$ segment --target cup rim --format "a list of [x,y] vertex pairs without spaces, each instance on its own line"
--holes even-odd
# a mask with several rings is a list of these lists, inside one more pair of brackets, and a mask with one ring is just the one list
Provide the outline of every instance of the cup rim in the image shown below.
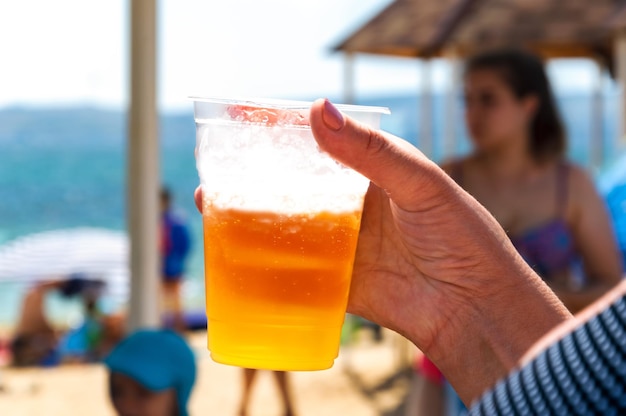
[[[219,104],[228,105],[242,105],[263,108],[272,108],[298,110],[299,109],[309,109],[314,101],[303,101],[284,99],[245,97],[229,97],[207,96],[188,96],[188,99],[194,102]],[[389,107],[375,106],[371,106],[348,104],[332,104],[341,111],[352,112],[364,112],[384,114],[391,114]]]

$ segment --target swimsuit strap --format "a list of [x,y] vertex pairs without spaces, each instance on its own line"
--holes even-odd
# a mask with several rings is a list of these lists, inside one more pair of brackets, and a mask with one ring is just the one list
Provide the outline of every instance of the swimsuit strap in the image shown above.
[[561,219],[565,219],[569,189],[569,176],[570,166],[565,162],[560,162],[557,168],[557,178],[556,201],[557,217]]

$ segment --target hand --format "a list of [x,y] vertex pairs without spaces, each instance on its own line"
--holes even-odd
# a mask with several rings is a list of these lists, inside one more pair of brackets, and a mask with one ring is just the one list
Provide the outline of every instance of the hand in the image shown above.
[[[500,377],[506,374],[533,342],[558,323],[569,317],[566,309],[518,255],[496,220],[476,201],[453,182],[440,168],[407,142],[384,132],[371,129],[343,116],[325,99],[313,103],[310,114],[311,128],[320,148],[342,163],[360,172],[372,181],[366,196],[349,300],[348,311],[395,330],[412,340],[449,378],[462,398],[469,401]],[[532,325],[519,321],[523,318],[536,318]],[[195,195],[199,208],[201,197],[199,188]]]
[[419,347],[427,350],[447,324],[456,322],[455,316],[459,310],[480,310],[485,298],[499,294],[503,288],[521,282],[548,290],[517,253],[503,230],[486,209],[454,183],[441,169],[410,144],[389,134],[370,129],[340,115],[328,101],[318,100],[311,109],[310,122],[316,139],[321,148],[339,161],[367,176],[372,182],[366,198],[350,299],[350,311],[414,337]]

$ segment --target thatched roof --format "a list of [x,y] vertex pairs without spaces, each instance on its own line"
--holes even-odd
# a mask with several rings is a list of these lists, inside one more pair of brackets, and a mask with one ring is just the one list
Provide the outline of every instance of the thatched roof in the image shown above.
[[412,0],[397,0],[333,49],[340,51],[391,55],[398,56],[421,56],[422,52],[436,35],[439,27],[438,23],[443,21],[451,8],[456,4],[458,0],[417,1]]
[[452,47],[461,56],[484,48],[500,46],[514,46],[530,48],[545,57],[587,57],[604,58],[606,63],[610,62],[612,54],[611,37],[616,30],[626,27],[626,0],[397,0],[343,41],[333,48],[337,51],[420,57],[440,56]]

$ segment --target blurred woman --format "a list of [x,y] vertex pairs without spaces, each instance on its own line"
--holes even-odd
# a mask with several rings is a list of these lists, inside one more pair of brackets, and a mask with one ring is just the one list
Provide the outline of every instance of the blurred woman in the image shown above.
[[[508,234],[513,244],[524,259],[548,284],[570,310],[576,313],[602,295],[619,281],[622,273],[619,255],[606,206],[597,191],[592,180],[585,171],[565,158],[566,142],[565,134],[542,62],[533,55],[518,50],[498,50],[475,56],[467,61],[464,78],[465,120],[474,149],[469,156],[446,163],[443,167],[453,179],[489,210]],[[436,408],[440,403],[430,403],[426,400],[420,403],[422,410]]]
[[566,140],[564,131],[542,63],[533,55],[514,51],[496,51],[476,56],[468,61],[465,74],[465,120],[475,150],[467,157],[447,164],[443,167],[457,182],[491,212],[508,234],[521,255],[551,287],[572,312],[578,311],[599,297],[618,282],[622,271],[617,247],[606,207],[591,179],[583,169],[565,159]]

